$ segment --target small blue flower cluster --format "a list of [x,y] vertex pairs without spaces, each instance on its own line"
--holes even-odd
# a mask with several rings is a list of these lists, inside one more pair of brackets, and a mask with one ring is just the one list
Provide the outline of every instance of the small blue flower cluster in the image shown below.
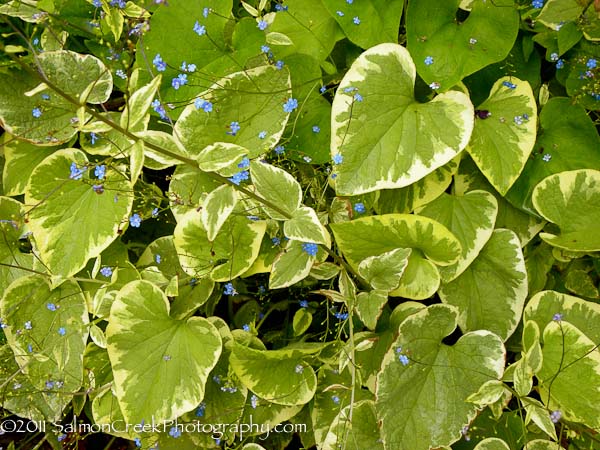
[[318,250],[318,246],[316,243],[304,242],[306,243],[302,243],[302,247],[303,251],[309,255],[315,257],[317,254]]

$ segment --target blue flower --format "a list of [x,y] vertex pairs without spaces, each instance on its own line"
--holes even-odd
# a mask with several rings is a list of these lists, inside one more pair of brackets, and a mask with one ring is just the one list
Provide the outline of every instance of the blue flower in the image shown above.
[[596,68],[597,66],[597,60],[593,58],[589,58],[586,64],[587,68],[592,69]]
[[320,131],[321,131],[319,126],[315,125],[312,128],[313,133],[320,133]]
[[332,395],[331,398],[333,402],[333,403],[338,404],[340,403],[340,399],[339,396],[335,395]]
[[28,353],[32,353],[33,351],[33,349],[31,344],[28,344],[27,348],[28,352]]
[[249,167],[250,165],[250,161],[248,157],[244,157],[241,161],[237,166],[238,168],[245,169]]
[[206,112],[209,113],[213,111],[213,104],[210,102],[200,98],[197,98],[194,103],[196,109],[201,109]]
[[303,160],[308,163],[310,163],[312,160],[313,159],[309,156],[303,156]]
[[265,139],[267,135],[267,131],[261,131],[260,133],[259,131],[258,138],[261,139]]
[[99,179],[104,179],[105,175],[105,166],[103,165],[97,165],[94,172],[95,176]]
[[244,324],[242,328],[243,328],[244,331],[249,332],[250,330],[250,326],[248,324]]
[[27,330],[31,330],[32,328],[32,326],[31,321],[27,321],[26,323],[25,321],[24,328]]
[[162,259],[161,257],[162,256],[158,254],[155,256],[155,260],[157,264],[160,264]]
[[38,107],[34,107],[32,110],[32,115],[34,118],[38,118],[41,117],[42,113],[41,109]]
[[92,5],[93,3],[93,6],[97,8],[102,7],[102,1],[100,0],[93,0]]
[[295,367],[295,373],[299,374],[303,373],[304,367],[302,364],[297,364]]
[[345,1],[349,4],[352,4],[353,2],[353,0],[347,0]]
[[205,413],[206,405],[203,401],[197,408],[195,412],[195,415],[198,417],[203,417]]
[[564,61],[562,59],[558,59],[555,66],[557,70],[558,69],[562,69],[564,66]]
[[262,20],[260,20],[257,25],[258,28],[262,31],[263,31],[268,27],[268,23],[266,21]]
[[139,214],[135,213],[129,218],[129,222],[132,227],[139,228],[141,225],[142,220]]
[[66,329],[64,327],[60,327],[58,330],[58,334],[61,336],[64,336],[66,333]]
[[278,60],[275,65],[276,69],[281,70],[283,68],[284,64],[284,62],[280,60]]
[[281,241],[279,237],[273,237],[271,240],[274,245],[280,245]]
[[57,306],[53,303],[49,303],[46,305],[48,310],[51,311],[55,311],[57,310]]
[[94,184],[92,187],[93,191],[99,195],[104,193],[104,186],[101,184]]
[[513,83],[508,81],[505,81],[501,84],[504,86],[510,89],[515,89],[516,87],[517,86]]
[[440,84],[439,83],[434,81],[435,82],[430,83],[429,86],[432,90],[436,90],[440,88]]
[[258,397],[254,394],[253,394],[250,399],[250,403],[252,408],[255,410],[258,404]]
[[347,319],[349,315],[348,313],[336,312],[333,316],[340,320],[345,320]]
[[177,428],[179,427],[172,427],[169,432],[169,435],[173,437],[174,438],[179,438],[181,435],[181,431]]
[[545,162],[549,162],[551,160],[552,156],[549,154],[547,153],[543,155],[542,160]]
[[555,313],[557,314],[554,314],[552,320],[555,321],[561,321],[563,317],[563,314],[559,313]]
[[154,218],[158,217],[159,213],[159,209],[158,208],[154,208],[151,213],[151,217]]
[[321,94],[325,93],[327,89],[326,86],[321,86],[319,90],[319,91]]
[[196,21],[192,30],[200,36],[202,36],[206,34],[206,28],[204,25],[200,25],[198,21]]
[[269,53],[270,51],[270,47],[267,45],[262,45],[261,47],[261,51],[264,53]]
[[357,102],[361,102],[363,101],[363,97],[358,93],[356,93],[353,98]]
[[430,66],[428,65],[432,65],[434,61],[432,56],[427,56],[424,60],[425,65]]
[[122,79],[126,79],[128,77],[122,69],[117,69],[115,73],[118,77]]
[[336,10],[336,14],[340,17],[343,17],[345,15],[343,11],[338,10],[337,12]]
[[239,185],[241,182],[249,179],[249,172],[246,170],[238,172],[228,179],[234,184]]
[[162,72],[166,70],[167,66],[165,62],[161,58],[160,54],[156,54],[153,60],[153,65],[156,67],[157,71]]
[[111,0],[110,3],[111,6],[115,6],[119,8],[119,9],[123,9],[126,7],[126,3],[125,0]]
[[354,211],[360,214],[360,213],[364,213],[366,209],[365,210],[365,205],[361,202],[359,202],[354,205]]
[[302,243],[302,247],[303,251],[307,253],[310,256],[316,257],[318,250],[318,245],[314,243],[305,242],[307,243]]
[[151,105],[156,113],[158,113],[162,120],[167,118],[166,112],[164,108],[158,99],[155,99],[151,104]]
[[538,9],[542,8],[544,4],[544,0],[533,0],[531,4],[533,8]]
[[300,300],[299,303],[300,307],[303,308],[307,308],[309,305],[307,300]]
[[85,166],[80,169],[78,168],[76,163],[72,162],[70,166],[70,173],[69,178],[75,180],[81,180],[83,175],[86,169]]
[[226,134],[231,134],[229,135],[235,136],[239,132],[241,128],[239,122],[235,121],[232,121],[229,126],[230,130],[229,132],[226,132]]
[[134,440],[135,446],[139,448],[143,447],[142,446],[142,443],[140,438],[138,437],[137,436]]
[[287,11],[288,10],[288,6],[285,6],[280,4],[276,4],[275,6],[275,10],[279,12],[283,11]]
[[554,61],[553,62],[558,60],[559,58],[558,54],[556,52],[552,52],[554,53],[551,53],[550,57],[550,61]]
[[350,86],[343,89],[344,94],[345,93],[351,93],[357,91],[357,88]]
[[97,133],[91,132],[90,135],[90,139],[91,145],[95,145],[96,141],[101,138],[96,134]]
[[335,154],[332,159],[334,164],[341,164],[343,161],[343,156],[340,154]]
[[111,267],[105,266],[100,271],[101,274],[105,277],[111,277],[113,272]]
[[187,78],[187,74],[179,74],[178,76],[172,79],[172,87],[177,90],[182,86],[186,85],[188,82]]
[[556,410],[551,412],[550,417],[551,421],[555,424],[559,422],[562,416],[562,414],[560,410]]
[[357,16],[353,18],[353,22],[355,25],[359,25],[361,22],[358,16]]
[[284,112],[289,113],[293,112],[298,106],[298,102],[295,98],[290,98],[284,103],[283,108]]
[[523,117],[521,116],[515,116],[514,119],[515,124],[520,125],[524,124],[523,123]]
[[202,12],[203,17],[207,18],[211,10],[209,7],[204,7],[203,10],[203,14]]
[[58,442],[62,442],[63,441],[67,438],[67,434],[63,434],[65,433],[61,434],[57,437]]
[[54,386],[54,382],[52,381],[46,381],[45,385],[47,389],[52,389]]
[[274,151],[275,151],[277,155],[280,155],[284,153],[285,151],[285,147],[283,145],[279,145],[275,147]]
[[405,366],[409,364],[409,360],[407,356],[403,354],[400,354],[398,358],[401,363],[401,364]]
[[238,294],[238,293],[231,282],[229,282],[225,284],[224,289],[224,294],[230,296],[234,296]]
[[50,100],[50,95],[46,93],[42,94],[41,97],[42,99],[47,101]]

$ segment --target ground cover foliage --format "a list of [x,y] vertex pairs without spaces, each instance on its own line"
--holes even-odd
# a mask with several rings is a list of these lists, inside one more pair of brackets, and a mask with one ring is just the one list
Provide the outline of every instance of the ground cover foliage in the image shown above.
[[[2,129],[0,203],[0,285],[2,442],[10,448],[138,448],[151,449],[245,448],[528,450],[600,448],[600,292],[600,140],[597,129],[600,100],[600,2],[589,0],[247,0],[11,0],[0,5],[0,122]],[[220,429],[185,427],[227,423]],[[143,428],[150,423],[169,424],[161,429]],[[67,425],[88,424],[88,432]]]

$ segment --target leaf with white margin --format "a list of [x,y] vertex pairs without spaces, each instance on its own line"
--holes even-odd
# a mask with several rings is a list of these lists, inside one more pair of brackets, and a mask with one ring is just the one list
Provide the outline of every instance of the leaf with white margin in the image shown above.
[[332,422],[324,441],[320,448],[324,450],[337,450],[341,448],[341,444],[355,446],[355,448],[367,448],[370,450],[384,450],[380,437],[374,402],[371,400],[364,400],[351,405],[349,405],[342,409]]
[[322,224],[313,208],[304,206],[300,206],[293,214],[292,218],[284,222],[284,234],[287,238],[307,242],[311,242],[325,245],[331,247],[331,239],[328,232]]
[[31,269],[34,261],[32,254],[24,253],[20,252],[20,244],[19,240],[25,231],[24,209],[24,205],[14,199],[7,197],[0,197],[0,265],[0,292],[4,292],[13,281],[23,276],[31,274],[27,269]]
[[174,231],[174,242],[182,268],[191,276],[202,277],[209,274],[214,281],[228,281],[240,275],[250,267],[258,256],[262,239],[266,229],[266,221],[252,221],[243,216],[231,215],[222,226],[214,241],[209,240],[206,231],[203,226],[200,213],[192,210],[181,217]]
[[541,439],[535,439],[527,442],[523,448],[523,450],[565,450],[563,446],[558,443],[554,441],[550,441]]
[[511,450],[504,440],[497,438],[486,438],[478,443],[474,449],[475,450]]
[[301,241],[290,241],[285,249],[277,256],[273,262],[269,279],[269,288],[272,289],[287,287],[300,281],[307,277],[316,258],[311,256],[303,250]]
[[458,262],[450,266],[440,268],[440,274],[444,283],[451,281],[460,275],[475,259],[492,234],[498,210],[498,203],[493,195],[486,191],[469,191],[463,196],[443,194],[420,210],[418,214],[434,219],[448,228],[459,240],[462,248],[461,256]]
[[[283,109],[286,96],[291,98],[291,83],[288,69],[279,70],[272,66],[262,66],[231,74],[219,80],[197,97],[214,104],[213,112],[208,113],[201,109],[197,109],[193,103],[185,108],[175,126],[174,131],[190,154],[194,155],[215,142],[230,142],[250,149],[249,157],[254,158],[275,145],[281,137],[289,116]],[[235,135],[225,127],[232,122],[238,122],[241,128]],[[266,130],[267,136],[262,140],[258,134]]]
[[206,318],[192,317],[186,320],[176,320],[170,317],[168,299],[160,289],[148,281],[133,281],[122,288],[113,304],[107,330],[108,352],[113,370],[116,394],[126,421],[133,424],[151,420],[160,421],[173,419],[197,406],[204,398],[205,384],[210,372],[217,362],[222,349],[222,343],[217,329]]
[[[493,186],[501,195],[505,195],[521,173],[536,142],[537,126],[537,106],[531,87],[527,81],[523,81],[513,77],[503,77],[496,81],[492,87],[489,97],[476,109],[489,112],[491,116],[485,119],[477,118],[467,150],[479,168]],[[516,87],[511,89],[502,83],[513,83]]]
[[358,267],[358,271],[361,276],[370,283],[373,288],[376,289],[389,291],[397,288],[401,278],[407,266],[409,257],[412,251],[411,249],[398,248],[384,253],[380,255],[368,257],[361,261]]
[[369,329],[373,330],[376,328],[377,322],[388,299],[387,292],[379,290],[374,290],[369,292],[361,292],[357,295],[355,305],[356,311],[359,317]]
[[20,278],[11,284],[4,294],[0,305],[2,321],[7,325],[3,330],[10,346],[15,354],[16,362],[35,388],[46,393],[50,404],[61,410],[70,402],[70,396],[65,394],[69,392],[77,392],[83,384],[83,356],[88,335],[88,314],[84,296],[78,284],[72,281],[66,281],[52,291],[47,279],[39,275],[32,275]]
[[15,196],[23,194],[29,178],[32,172],[41,161],[54,152],[56,148],[34,145],[26,141],[18,140],[8,133],[4,133],[2,137],[2,141],[1,145],[4,152],[5,161],[2,173],[2,180],[4,195],[11,196]]
[[443,225],[429,218],[410,214],[388,214],[384,215],[364,217],[352,221],[330,224],[338,245],[352,266],[356,267],[365,259],[370,256],[375,256],[399,248],[409,248],[421,250],[426,257],[437,265],[447,266],[456,262],[460,256],[461,246],[457,238]]
[[409,257],[408,264],[401,279],[398,288],[390,292],[390,296],[396,296],[403,297],[415,300],[423,300],[428,298],[435,294],[439,288],[441,282],[441,278],[438,267],[428,259],[423,256],[422,251],[414,250]]
[[163,76],[159,74],[149,83],[134,92],[129,99],[120,119],[120,126],[125,129],[129,129],[129,127],[133,127],[142,121],[142,120],[147,113],[159,87]]
[[301,405],[309,402],[315,394],[317,384],[317,380],[314,370],[302,360],[315,352],[297,349],[257,350],[235,342],[230,358],[230,366],[243,384],[250,390],[262,398],[270,402],[282,405]]
[[[66,277],[73,275],[83,268],[89,259],[96,257],[119,236],[119,230],[127,221],[133,201],[132,185],[119,171],[107,166],[105,178],[101,183],[104,187],[104,193],[96,193],[91,184],[99,184],[98,180],[92,178],[93,171],[90,167],[84,171],[82,180],[69,179],[71,163],[76,163],[79,169],[92,166],[83,152],[77,149],[62,149],[49,156],[34,169],[25,191],[25,204],[33,206],[29,212],[29,226],[38,248],[41,260],[52,273]],[[118,193],[117,201],[114,200],[114,192]]]
[[[381,44],[368,50],[356,59],[338,87],[332,106],[332,129],[331,156],[341,155],[344,161],[336,167],[335,189],[339,195],[356,195],[380,189],[400,188],[412,184],[447,163],[466,147],[472,132],[474,120],[474,110],[469,98],[461,92],[451,91],[436,96],[430,103],[419,103],[414,99],[415,69],[414,64],[407,50],[398,44]],[[357,102],[357,93],[361,99]]]
[[209,172],[216,172],[224,176],[231,176],[240,171],[238,165],[247,154],[248,156],[249,150],[241,146],[224,142],[215,142],[202,150],[198,155],[197,159],[199,167],[202,171]]
[[600,171],[584,169],[564,172],[549,176],[540,182],[534,189],[532,199],[534,207],[545,219],[558,225],[561,231],[558,235],[546,232],[540,233],[540,237],[546,242],[552,246],[574,251],[600,251],[600,234],[597,227],[600,222]]
[[527,295],[527,277],[525,264],[518,237],[511,230],[499,229],[494,231],[490,239],[473,262],[460,276],[449,283],[442,285],[439,294],[443,302],[457,307],[460,313],[459,322],[461,329],[467,331],[483,329],[490,330],[505,340],[514,332],[520,320]]
[[[477,416],[477,406],[465,401],[469,396],[477,392],[484,383],[493,379],[500,379],[504,371],[505,351],[501,338],[488,331],[482,330],[465,334],[453,346],[443,345],[442,340],[456,329],[458,312],[453,306],[437,304],[408,316],[399,326],[399,336],[386,354],[377,381],[376,405],[385,447],[397,449],[426,450],[454,443],[462,437],[461,430]],[[399,353],[408,356],[409,364],[405,366],[399,360]],[[452,381],[447,383],[440,380]]]
[[285,212],[288,216],[283,215],[279,212],[265,206],[265,212],[273,219],[283,220],[291,218],[300,206],[302,198],[302,189],[300,185],[293,176],[284,170],[266,163],[251,160],[250,169],[252,180],[257,192],[266,200]]
[[238,201],[238,195],[236,190],[230,185],[222,185],[208,194],[203,205],[201,212],[201,218],[202,224],[207,233],[207,237],[209,241],[214,241],[219,231],[235,207]]
[[536,374],[539,384],[540,395],[545,404],[552,410],[559,409],[567,421],[579,422],[596,429],[600,428],[600,353],[597,344],[572,324],[566,321],[553,321],[548,324],[544,330],[543,337],[543,362],[541,370]]

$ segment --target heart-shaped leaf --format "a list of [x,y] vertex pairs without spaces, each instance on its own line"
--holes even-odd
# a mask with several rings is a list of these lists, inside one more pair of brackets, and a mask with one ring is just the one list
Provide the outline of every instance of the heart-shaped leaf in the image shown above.
[[337,90],[332,107],[332,138],[331,147],[332,157],[342,161],[336,167],[335,189],[339,195],[356,195],[380,189],[398,188],[410,185],[447,163],[465,148],[473,129],[474,111],[468,96],[458,91],[451,91],[437,96],[429,103],[419,103],[414,99],[415,69],[414,64],[408,52],[404,47],[394,44],[382,44],[368,50],[359,56],[345,75]]
[[511,186],[516,180],[523,169],[535,144],[537,128],[537,106],[532,90],[528,82],[511,77],[503,77],[494,83],[488,99],[478,106],[474,128],[467,150],[484,175],[501,195],[505,195]]
[[218,331],[206,318],[194,317],[184,320],[175,320],[169,316],[169,302],[161,290],[148,281],[133,281],[122,288],[113,304],[107,330],[108,352],[114,373],[115,389],[123,414],[127,422],[132,424],[151,421],[171,420],[196,407],[204,396],[206,379],[217,362],[221,351],[221,339]]
[[[476,416],[477,406],[466,401],[469,396],[476,393],[484,383],[501,377],[504,369],[505,350],[500,338],[489,331],[478,331],[465,334],[452,346],[445,345],[441,340],[456,329],[458,312],[455,308],[447,305],[433,305],[407,317],[399,327],[399,336],[386,354],[377,381],[376,404],[378,417],[381,422],[382,437],[386,448],[409,448],[413,450],[426,450],[452,444],[462,437],[461,430]],[[441,380],[453,380],[452,383],[442,383]]]
[[[92,165],[87,159],[84,153],[76,149],[63,149],[49,156],[34,169],[25,192],[25,203],[36,206],[29,211],[29,225],[40,253],[40,258],[53,273],[67,277],[76,273],[85,266],[89,259],[97,256],[118,237],[118,232],[127,222],[133,201],[133,193],[130,183],[121,172],[108,167],[103,180],[92,178]],[[102,185],[103,191],[96,191],[92,185]]]
[[340,448],[343,443],[353,442],[361,445],[370,450],[383,450],[384,446],[380,439],[374,402],[371,400],[365,400],[349,405],[342,409],[332,422],[329,430],[321,447],[324,450],[336,450]]
[[532,198],[534,207],[547,220],[556,224],[560,229],[560,234],[554,234],[546,232],[540,233],[540,237],[550,245],[571,251],[600,251],[600,234],[597,227],[600,222],[600,181],[600,171],[594,170],[575,170],[548,176],[535,187]]
[[520,320],[527,293],[527,277],[524,260],[519,240],[515,233],[509,230],[499,229],[494,232],[477,257],[461,275],[449,283],[443,285],[439,292],[440,297],[444,303],[456,306],[460,312],[458,321],[462,330],[469,331],[484,329],[492,331],[505,340],[514,332]]
[[18,278],[29,274],[28,270],[21,270],[20,268],[27,269],[31,269],[33,264],[33,255],[21,252],[19,246],[19,240],[23,232],[24,222],[23,206],[20,202],[8,197],[0,197],[0,235],[3,239],[0,239],[0,272],[0,292],[4,292],[12,282]]
[[411,253],[411,249],[398,248],[377,256],[368,257],[361,262],[358,267],[359,274],[369,282],[374,289],[386,290],[389,291],[397,288],[403,273],[408,263],[408,259]]
[[486,66],[504,59],[513,46],[519,29],[519,15],[511,0],[480,1],[472,2],[467,19],[461,20],[459,16],[467,11],[460,11],[461,0],[449,0],[435,3],[418,1],[409,4],[407,12],[407,46],[416,62],[419,74],[427,83],[438,82],[443,90],[449,89],[466,76]]

